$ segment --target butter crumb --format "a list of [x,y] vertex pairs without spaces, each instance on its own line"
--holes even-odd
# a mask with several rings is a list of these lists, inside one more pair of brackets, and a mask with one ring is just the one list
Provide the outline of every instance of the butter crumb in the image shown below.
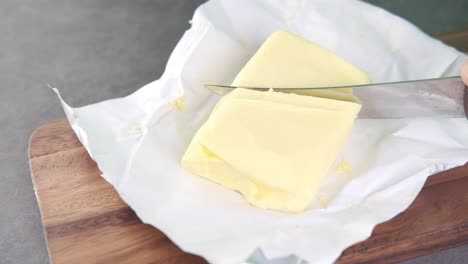
[[344,159],[343,160],[340,164],[339,164],[335,170],[335,172],[340,174],[349,173],[351,171],[351,167],[348,161]]
[[140,131],[141,130],[141,126],[137,124],[133,125],[132,124],[131,130],[134,131]]
[[178,99],[171,100],[169,103],[174,106],[177,110],[181,112],[185,111],[186,107],[186,105],[184,101],[180,98],[176,98]]

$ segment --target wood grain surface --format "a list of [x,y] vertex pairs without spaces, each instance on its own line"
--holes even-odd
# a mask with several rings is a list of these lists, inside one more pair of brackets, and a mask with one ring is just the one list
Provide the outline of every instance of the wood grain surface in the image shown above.
[[[120,198],[112,186],[100,176],[100,172],[74,134],[66,120],[62,118],[37,129],[32,136],[30,142],[30,163],[35,190],[40,207],[51,259],[55,264],[66,263],[206,263],[202,258],[183,252],[162,233],[151,226],[142,223],[135,214]],[[370,238],[347,249],[337,263],[391,263],[442,250],[468,243],[468,166],[464,166],[430,177],[419,195],[409,208],[388,222],[378,225]]]
[[463,52],[468,53],[468,27],[460,29],[451,32],[447,32],[439,35],[437,35],[434,37],[440,40],[446,44],[454,47]]
[[66,120],[62,119],[48,124],[37,129],[33,134],[30,141],[30,164],[33,182],[40,208],[48,246],[49,254],[53,263],[206,263],[201,257],[184,253],[162,233],[151,226],[142,223],[135,214],[121,199],[112,186],[103,179],[95,163],[89,156],[74,134]]

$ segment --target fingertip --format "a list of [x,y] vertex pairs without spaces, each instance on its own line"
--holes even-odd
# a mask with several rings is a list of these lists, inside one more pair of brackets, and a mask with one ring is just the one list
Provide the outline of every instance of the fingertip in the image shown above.
[[461,72],[460,74],[463,81],[467,86],[468,84],[468,60],[465,60],[461,68]]

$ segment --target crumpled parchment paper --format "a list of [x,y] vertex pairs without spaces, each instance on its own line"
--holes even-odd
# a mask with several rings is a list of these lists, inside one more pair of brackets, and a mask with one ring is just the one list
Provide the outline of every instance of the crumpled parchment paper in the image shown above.
[[[344,249],[369,237],[375,225],[390,219],[409,206],[422,187],[427,177],[437,172],[464,164],[468,159],[468,122],[464,119],[437,119],[433,118],[381,120],[377,119],[358,119],[347,146],[341,158],[349,162],[351,171],[342,173],[332,172],[323,185],[317,199],[311,203],[309,210],[301,214],[287,214],[259,209],[251,206],[237,193],[182,170],[179,161],[193,135],[209,114],[219,97],[204,88],[204,84],[229,84],[241,68],[270,34],[279,29],[290,30],[333,51],[369,73],[373,82],[398,81],[456,75],[465,55],[428,36],[409,23],[381,9],[359,1],[320,0],[272,1],[247,0],[212,0],[201,6],[195,12],[191,25],[173,51],[162,77],[126,97],[73,109],[62,101],[65,112],[74,130],[102,172],[102,176],[115,187],[120,195],[135,211],[141,220],[160,229],[174,242],[184,250],[202,256],[212,263],[238,263],[244,261],[257,249],[268,259],[293,254],[312,263],[330,263],[336,260]],[[176,102],[185,104],[185,111],[178,110]]]

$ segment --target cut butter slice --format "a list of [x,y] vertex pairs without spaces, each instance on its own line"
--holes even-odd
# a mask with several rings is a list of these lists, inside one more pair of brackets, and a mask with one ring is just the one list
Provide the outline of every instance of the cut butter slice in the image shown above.
[[[350,89],[311,91],[308,96],[270,91],[264,92],[238,88],[222,98],[218,103],[209,118],[196,134],[182,159],[182,166],[187,170],[239,192],[253,205],[261,208],[292,212],[300,212],[304,210],[316,194],[323,179],[328,173],[346,141],[361,106],[353,96]],[[285,31],[280,31],[272,35],[238,75],[233,84],[237,86],[280,87],[337,86],[369,83],[367,75],[331,52]]]
[[316,193],[322,180],[326,176],[336,157],[344,145],[361,106],[355,103],[322,98],[275,92],[262,92],[238,88],[227,95],[220,101],[207,121],[196,134],[182,160],[182,166],[193,173],[202,176],[239,192],[253,205],[262,208],[291,212],[300,212],[304,210]]

